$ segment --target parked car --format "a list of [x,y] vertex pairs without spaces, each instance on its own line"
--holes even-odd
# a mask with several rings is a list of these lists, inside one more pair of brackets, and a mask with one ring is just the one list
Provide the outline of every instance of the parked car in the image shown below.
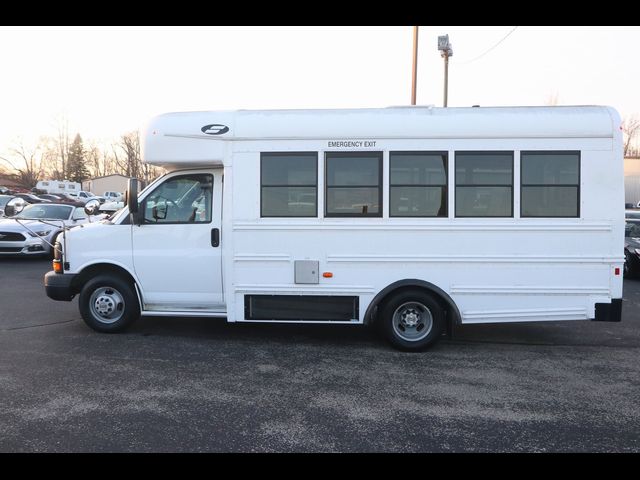
[[70,227],[86,223],[88,219],[83,207],[79,207],[63,204],[41,203],[27,205],[18,213],[10,217],[0,220],[0,255],[48,255],[52,256],[53,250],[50,244],[54,244],[56,236],[66,227]]
[[625,252],[624,275],[628,277],[636,276],[640,270],[640,220],[636,221],[633,220],[625,222]]
[[84,203],[92,199],[98,199],[101,204],[105,202],[105,198],[101,196],[96,195],[91,192],[85,191],[80,191],[75,195],[77,195],[77,199]]
[[107,200],[105,201],[110,201],[119,202],[123,200],[123,195],[121,192],[109,191],[105,191],[103,195],[103,197]]
[[41,203],[50,203],[50,200],[45,199],[29,193],[17,193],[13,196],[21,198],[26,202],[30,204]]
[[100,205],[99,210],[102,213],[111,214],[119,210],[124,207],[124,202],[122,201],[106,201],[106,202]]
[[4,186],[0,186],[0,194],[3,195],[7,195],[11,193],[11,190],[8,188]]
[[54,203],[58,203],[73,204],[71,205],[82,207],[84,203],[69,195],[63,194],[43,194],[41,195],[37,195],[41,198],[48,199]]
[[79,204],[80,205],[84,205],[85,202],[81,202],[75,193],[58,193],[54,195],[56,195],[60,197],[64,203],[71,202],[75,202]]
[[58,195],[54,194],[41,193],[43,194],[41,194],[36,195],[40,198],[44,199],[49,200],[52,202],[60,202],[62,199],[62,197]]

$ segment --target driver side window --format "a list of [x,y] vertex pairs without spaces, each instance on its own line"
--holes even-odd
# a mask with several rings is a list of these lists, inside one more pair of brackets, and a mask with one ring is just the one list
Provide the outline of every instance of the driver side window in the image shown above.
[[171,178],[160,185],[143,201],[144,223],[154,224],[211,223],[212,214],[212,202],[213,176],[209,174],[190,174]]

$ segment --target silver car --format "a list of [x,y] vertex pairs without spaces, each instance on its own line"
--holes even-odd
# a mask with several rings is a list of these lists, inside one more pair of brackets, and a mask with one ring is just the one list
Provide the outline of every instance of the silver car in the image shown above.
[[46,204],[42,203],[28,205],[17,214],[9,218],[0,219],[0,255],[47,255],[52,256],[53,250],[50,244],[54,244],[55,237],[65,228],[83,224],[88,221],[84,208],[61,204]]

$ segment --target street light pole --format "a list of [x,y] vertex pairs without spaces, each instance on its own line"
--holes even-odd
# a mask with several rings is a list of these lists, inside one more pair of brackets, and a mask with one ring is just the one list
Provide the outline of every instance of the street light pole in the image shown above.
[[443,106],[447,108],[448,100],[448,67],[449,61],[448,59],[449,55],[445,55],[444,58],[445,63],[444,78],[444,97]]
[[449,43],[449,39],[448,35],[438,36],[438,49],[441,53],[441,55],[444,59],[444,97],[443,106],[447,108],[448,100],[448,71],[449,57],[453,55],[452,45]]
[[411,105],[416,105],[416,95],[417,73],[417,63],[418,41],[418,26],[413,26],[413,56],[412,79],[411,101]]

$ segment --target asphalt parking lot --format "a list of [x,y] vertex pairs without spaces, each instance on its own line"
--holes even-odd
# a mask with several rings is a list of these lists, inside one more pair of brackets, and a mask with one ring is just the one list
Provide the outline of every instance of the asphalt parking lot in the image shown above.
[[83,324],[75,300],[69,303],[48,300],[41,281],[50,264],[45,260],[0,258],[0,452],[274,452],[640,452],[640,280],[625,280],[622,323],[581,322],[457,327],[454,339],[442,341],[428,353],[410,354],[393,350],[367,329],[349,326],[235,325],[219,320],[180,318],[143,318],[124,334],[97,334]]

